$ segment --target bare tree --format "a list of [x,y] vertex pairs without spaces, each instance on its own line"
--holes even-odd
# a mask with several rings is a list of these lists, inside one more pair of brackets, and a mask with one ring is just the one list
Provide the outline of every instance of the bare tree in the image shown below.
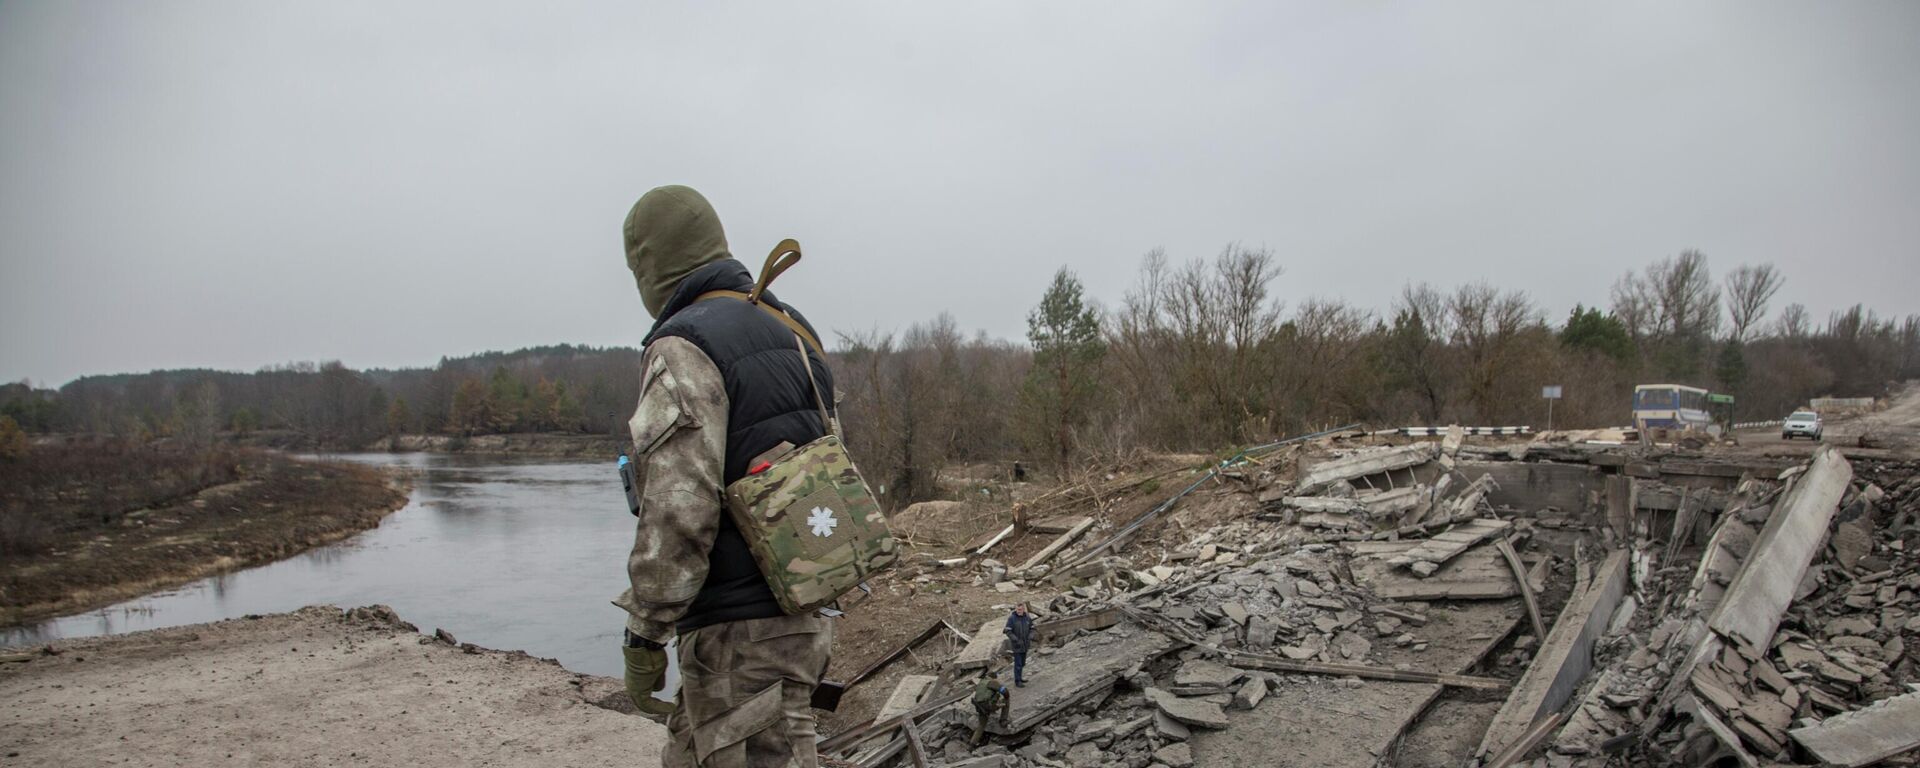
[[1517,291],[1500,291],[1483,282],[1459,286],[1447,305],[1453,318],[1453,343],[1460,350],[1465,365],[1468,402],[1473,404],[1477,418],[1488,421],[1497,419],[1502,403],[1500,384],[1510,366],[1518,360],[1519,338],[1523,331],[1541,325],[1540,314],[1525,295]]
[[1793,303],[1784,308],[1777,322],[1776,334],[1782,337],[1790,339],[1802,339],[1809,335],[1811,328],[1811,321],[1805,306],[1799,303]]
[[212,443],[222,422],[220,408],[220,392],[212,380],[201,379],[177,395],[174,408],[174,417],[179,434],[191,445],[198,448],[204,448]]
[[1727,308],[1731,325],[1731,340],[1736,343],[1743,343],[1747,340],[1749,332],[1757,331],[1759,323],[1765,315],[1769,302],[1782,286],[1783,278],[1770,262],[1756,266],[1741,266],[1729,274],[1726,281]]
[[1659,261],[1649,267],[1645,278],[1652,289],[1663,334],[1669,339],[1697,340],[1711,337],[1719,322],[1719,291],[1713,284],[1704,253],[1689,248],[1677,256]]
[[1642,345],[1647,338],[1655,334],[1657,324],[1654,318],[1656,302],[1652,294],[1650,282],[1630,271],[1614,283],[1611,293],[1613,315],[1619,319],[1636,345]]

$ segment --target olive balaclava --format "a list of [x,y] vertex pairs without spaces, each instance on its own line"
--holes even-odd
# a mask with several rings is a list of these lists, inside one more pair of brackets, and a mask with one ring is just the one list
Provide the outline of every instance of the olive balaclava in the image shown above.
[[700,193],[689,187],[674,185],[655,188],[644,195],[634,204],[624,224],[626,260],[650,316],[658,318],[681,281],[700,267],[717,260],[731,258],[722,225],[711,205]]

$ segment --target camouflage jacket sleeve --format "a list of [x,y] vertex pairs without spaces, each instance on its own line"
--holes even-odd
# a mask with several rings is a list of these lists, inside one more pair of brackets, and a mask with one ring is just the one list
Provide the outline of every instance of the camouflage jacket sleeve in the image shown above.
[[683,616],[707,576],[709,555],[724,510],[722,485],[729,404],[720,371],[706,355],[686,339],[667,337],[651,342],[643,356],[641,397],[630,425],[641,501],[634,545],[628,560],[629,587],[614,602],[629,613],[627,628],[635,634],[663,644],[673,634],[673,623]]

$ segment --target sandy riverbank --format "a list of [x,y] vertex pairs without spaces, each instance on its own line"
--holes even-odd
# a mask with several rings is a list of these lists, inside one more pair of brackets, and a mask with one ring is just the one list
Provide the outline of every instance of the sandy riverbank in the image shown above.
[[664,727],[609,707],[624,704],[624,692],[617,680],[571,673],[554,662],[521,653],[452,646],[425,636],[383,606],[342,610],[322,605],[284,614],[57,643],[21,662],[0,663],[0,762],[14,766],[69,765],[572,765],[653,764],[665,737]]

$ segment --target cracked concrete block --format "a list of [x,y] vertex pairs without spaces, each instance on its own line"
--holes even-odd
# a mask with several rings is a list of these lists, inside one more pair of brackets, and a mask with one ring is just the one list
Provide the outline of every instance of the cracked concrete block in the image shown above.
[[1191,768],[1194,764],[1190,746],[1184,742],[1178,742],[1160,748],[1153,753],[1152,759],[1171,768]]
[[1256,677],[1245,682],[1233,695],[1232,704],[1233,709],[1253,709],[1265,698],[1268,692],[1268,687],[1265,679]]
[[1185,686],[1212,687],[1221,690],[1245,676],[1245,671],[1205,659],[1195,659],[1182,664],[1176,671],[1174,677],[1174,685]]
[[1161,739],[1171,741],[1184,741],[1191,737],[1191,731],[1182,723],[1174,719],[1156,707],[1152,716],[1155,728],[1155,732]]
[[1215,729],[1227,728],[1229,722],[1225,713],[1219,704],[1203,700],[1182,698],[1165,691],[1149,690],[1149,697],[1161,712],[1184,725]]

